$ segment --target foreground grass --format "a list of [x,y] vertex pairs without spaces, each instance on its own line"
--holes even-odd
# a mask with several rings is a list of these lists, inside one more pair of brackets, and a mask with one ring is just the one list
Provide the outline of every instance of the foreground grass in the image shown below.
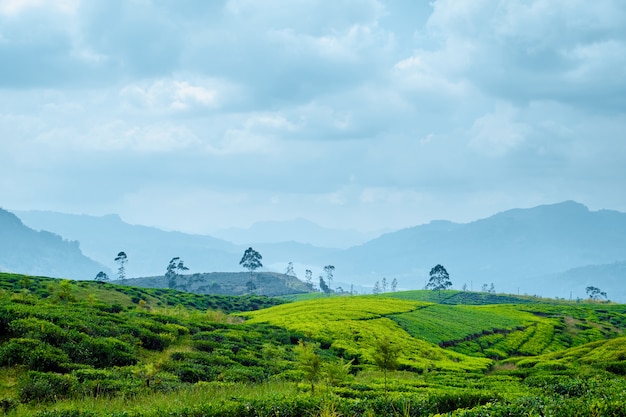
[[[501,304],[507,298],[497,298],[497,305],[475,306],[483,298],[452,292],[444,293],[447,306],[431,302],[435,292],[410,292],[397,297],[378,296],[328,297],[264,308],[276,303],[269,299],[200,297],[176,291],[158,290],[148,293],[134,288],[0,274],[0,413],[16,417],[131,417],[356,416],[496,416],[549,415],[554,417],[626,415],[626,341],[626,305],[571,305],[555,303]],[[384,373],[375,365],[375,341],[385,338],[398,348],[398,364]],[[310,379],[297,348],[301,339],[318,355],[320,372]],[[351,362],[351,372],[338,379],[332,376],[333,365]],[[217,304],[222,311],[205,306]]]

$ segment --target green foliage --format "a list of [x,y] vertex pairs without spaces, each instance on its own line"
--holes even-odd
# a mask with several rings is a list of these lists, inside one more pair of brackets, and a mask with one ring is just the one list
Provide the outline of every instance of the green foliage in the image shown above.
[[385,390],[387,392],[387,372],[397,369],[399,365],[398,359],[400,352],[400,346],[396,345],[387,337],[383,337],[375,341],[373,349],[372,357],[376,366],[384,372]]
[[[483,306],[457,305],[462,292],[442,291],[442,305],[425,301],[437,301],[432,291],[387,294],[379,297],[329,297],[260,309],[276,302],[261,298],[219,298],[190,295],[166,289],[147,290],[92,282],[70,282],[71,292],[76,301],[58,299],[59,280],[29,276],[25,292],[23,275],[0,274],[0,410],[14,417],[31,416],[148,417],[175,416],[422,416],[439,414],[457,416],[549,415],[554,416],[598,415],[617,416],[626,413],[626,337],[626,308],[609,303],[571,304],[555,301]],[[374,348],[378,344],[394,347],[396,371],[388,376]],[[225,303],[223,311],[206,311],[208,303]],[[247,308],[259,310],[234,316],[227,313]],[[81,301],[91,294],[95,296],[88,302]],[[316,388],[311,396],[310,380]],[[431,294],[419,301],[417,295]]]
[[69,397],[75,389],[79,381],[73,375],[63,375],[52,373],[48,373],[33,371],[29,371],[21,380],[19,384],[19,399],[23,402],[48,402]]
[[320,356],[317,352],[319,349],[319,344],[311,343],[306,343],[302,340],[299,340],[298,344],[294,349],[297,356],[298,364],[303,373],[305,380],[310,383],[311,388],[311,392],[313,395],[315,385],[321,377],[322,371],[322,360]]

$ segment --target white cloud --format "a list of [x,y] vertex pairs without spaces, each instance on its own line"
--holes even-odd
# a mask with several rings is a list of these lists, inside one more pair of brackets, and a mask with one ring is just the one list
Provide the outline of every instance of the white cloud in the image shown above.
[[494,112],[483,115],[475,121],[471,129],[471,137],[469,146],[481,153],[493,157],[501,157],[522,144],[530,130],[529,126],[515,120],[517,112],[511,105],[498,105]]
[[10,15],[9,16],[18,14],[29,9],[47,7],[58,10],[64,13],[74,13],[80,4],[80,0],[56,0],[52,2],[45,0],[0,0],[0,14]]
[[77,150],[91,152],[113,152],[128,151],[140,153],[162,153],[176,151],[198,146],[201,142],[193,132],[185,127],[169,124],[158,124],[142,126],[134,126],[120,120],[116,120],[82,132],[73,129],[59,128],[53,128],[39,135],[37,141],[54,149],[73,148]]
[[126,105],[138,108],[143,108],[158,111],[184,111],[199,107],[210,108],[218,107],[218,92],[216,88],[208,86],[209,82],[205,82],[204,85],[183,80],[167,79],[160,79],[143,85],[137,84],[127,85],[121,89],[120,95]]

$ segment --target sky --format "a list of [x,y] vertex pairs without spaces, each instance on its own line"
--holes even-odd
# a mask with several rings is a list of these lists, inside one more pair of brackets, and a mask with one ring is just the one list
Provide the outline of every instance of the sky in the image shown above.
[[202,234],[227,227],[246,227],[258,221],[305,218],[326,227],[367,231],[400,229],[440,218],[464,223],[508,209],[575,200],[592,208],[626,211],[626,3],[622,0],[333,0],[226,0],[0,0],[0,207],[15,210],[45,210],[94,215],[117,213],[127,222]]

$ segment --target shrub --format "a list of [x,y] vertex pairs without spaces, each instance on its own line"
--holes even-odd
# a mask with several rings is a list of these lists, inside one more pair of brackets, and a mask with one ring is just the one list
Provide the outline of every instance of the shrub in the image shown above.
[[47,373],[35,371],[29,371],[20,381],[18,385],[18,393],[20,401],[25,402],[30,402],[34,401],[41,402],[47,402],[70,397],[73,393],[78,383],[76,377],[69,375],[64,375],[52,373]]
[[91,365],[98,368],[103,368],[115,366],[125,366],[135,364],[137,361],[134,350],[130,345],[115,338],[94,338],[84,337],[78,344],[65,347],[70,352],[74,361],[80,363]]
[[63,372],[67,370],[70,359],[63,351],[48,344],[37,340],[24,338],[15,338],[0,346],[0,366],[26,365],[30,370],[42,371]]

